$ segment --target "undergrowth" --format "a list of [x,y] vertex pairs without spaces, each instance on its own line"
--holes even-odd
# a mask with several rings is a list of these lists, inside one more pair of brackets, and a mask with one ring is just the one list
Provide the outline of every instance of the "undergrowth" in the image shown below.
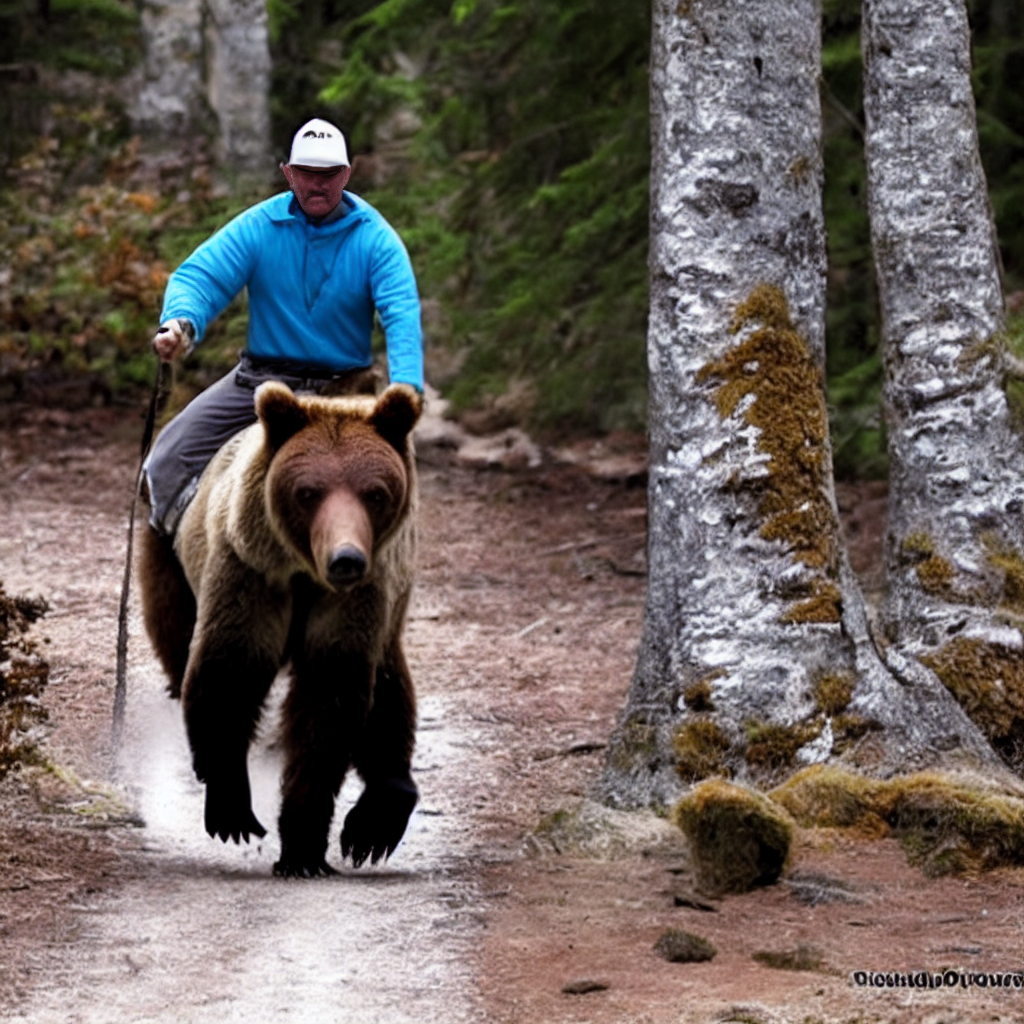
[[0,582],[0,777],[4,776],[15,764],[32,759],[35,755],[34,730],[47,716],[40,700],[42,692],[48,681],[49,665],[40,653],[38,641],[29,635],[31,625],[47,611],[47,603],[40,598],[9,597]]

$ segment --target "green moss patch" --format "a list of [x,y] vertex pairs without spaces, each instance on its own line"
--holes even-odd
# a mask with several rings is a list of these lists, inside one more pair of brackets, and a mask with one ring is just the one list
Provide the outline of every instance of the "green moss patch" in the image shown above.
[[993,534],[987,534],[982,536],[982,542],[986,550],[988,564],[1002,575],[1002,591],[998,610],[1014,619],[1020,620],[1024,619],[1024,558],[1019,551]]
[[679,775],[685,782],[694,782],[719,774],[729,774],[724,760],[731,746],[729,736],[711,718],[696,718],[682,725],[674,737],[673,746],[676,757],[676,768]]
[[887,800],[887,783],[858,775],[830,765],[815,765],[801,770],[769,794],[772,800],[784,808],[796,822],[805,827],[824,827],[852,829],[869,834],[886,834],[890,830],[886,819],[892,810]]
[[687,686],[683,693],[684,704],[693,711],[700,712],[715,710],[712,699],[711,679],[706,678]]
[[764,950],[754,953],[752,958],[759,963],[774,969],[798,971],[812,971],[821,972],[823,963],[823,953],[813,946],[801,945],[794,949],[777,951]]
[[1024,651],[996,643],[987,642],[977,638],[957,637],[935,654],[921,658],[922,662],[932,669],[955,697],[972,721],[979,726],[994,747],[1016,771],[1024,767]]
[[824,714],[830,717],[838,716],[849,704],[852,698],[857,678],[852,673],[844,672],[823,674],[815,681],[813,691],[816,706]]
[[801,771],[769,795],[803,827],[841,827],[875,835],[891,831],[900,841],[910,860],[931,876],[1024,864],[1024,799],[975,783],[936,773],[921,773],[884,780],[871,779],[831,766],[813,766]]
[[821,370],[804,339],[793,325],[784,293],[776,285],[759,285],[737,309],[731,327],[734,334],[749,326],[756,327],[744,341],[698,371],[697,381],[719,381],[713,400],[723,419],[734,413],[743,399],[754,398],[743,414],[746,421],[759,429],[759,447],[770,456],[767,477],[747,485],[758,492],[758,508],[765,521],[760,531],[762,538],[782,541],[795,559],[822,573],[785,621],[798,622],[833,622],[839,619],[839,590],[832,585],[837,563],[836,522],[826,488],[828,421]]
[[934,554],[920,562],[916,567],[916,575],[922,590],[929,595],[949,599],[954,597],[954,581],[957,573],[951,562]]
[[789,623],[836,623],[841,621],[842,597],[840,589],[836,584],[826,580],[815,580],[811,588],[811,596],[794,604],[782,617],[782,621]]
[[793,834],[793,822],[782,808],[758,792],[720,780],[707,780],[696,787],[674,807],[674,820],[688,838],[700,889],[707,893],[743,892],[757,886],[774,884],[780,876],[787,859]]
[[752,721],[745,724],[748,741],[744,756],[748,764],[754,768],[771,771],[792,766],[795,762],[797,751],[820,735],[824,725],[822,721],[801,722],[791,725]]

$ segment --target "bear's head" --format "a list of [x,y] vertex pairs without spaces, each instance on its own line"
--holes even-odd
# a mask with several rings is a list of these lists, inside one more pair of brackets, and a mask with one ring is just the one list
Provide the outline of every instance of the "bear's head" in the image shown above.
[[391,385],[379,397],[361,396],[329,398],[298,396],[280,382],[266,382],[256,390],[256,412],[264,428],[268,461],[264,494],[270,521],[280,541],[307,566],[309,572],[325,586],[339,591],[368,579],[376,552],[408,516],[413,469],[410,434],[422,410],[422,398],[412,387],[402,384]]

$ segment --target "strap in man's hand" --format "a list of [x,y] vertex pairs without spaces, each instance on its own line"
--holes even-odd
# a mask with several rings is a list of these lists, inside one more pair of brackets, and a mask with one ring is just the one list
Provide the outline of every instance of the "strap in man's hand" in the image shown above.
[[152,341],[152,347],[162,362],[168,363],[188,355],[194,346],[195,332],[194,326],[189,320],[180,318],[173,318],[160,325]]

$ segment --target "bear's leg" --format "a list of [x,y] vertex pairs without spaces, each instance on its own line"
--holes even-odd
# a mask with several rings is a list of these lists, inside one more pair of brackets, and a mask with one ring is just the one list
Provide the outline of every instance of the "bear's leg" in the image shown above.
[[353,762],[367,786],[359,800],[346,817],[341,839],[342,855],[350,857],[357,868],[369,857],[373,864],[390,856],[403,836],[410,816],[418,798],[418,791],[411,777],[411,762],[415,738],[416,708],[414,688],[400,642],[395,641],[377,670],[371,711],[355,749]]
[[284,707],[283,740],[287,759],[282,785],[282,807],[279,823],[282,850],[280,859],[274,866],[275,875],[309,877],[335,873],[326,862],[328,834],[336,800],[350,762],[354,737],[367,718],[372,670],[364,655],[336,650],[293,653],[293,683]]
[[196,619],[196,602],[183,570],[174,552],[172,539],[161,535],[149,524],[141,529],[138,573],[144,620],[148,635],[169,680],[168,689],[172,697],[179,698],[188,660],[189,646]]
[[206,784],[205,825],[208,833],[225,841],[265,836],[265,829],[253,815],[246,757],[266,696],[283,659],[291,603],[288,593],[271,588],[263,578],[245,567],[232,553],[213,558],[206,567],[197,628],[182,691],[182,703],[196,777]]

